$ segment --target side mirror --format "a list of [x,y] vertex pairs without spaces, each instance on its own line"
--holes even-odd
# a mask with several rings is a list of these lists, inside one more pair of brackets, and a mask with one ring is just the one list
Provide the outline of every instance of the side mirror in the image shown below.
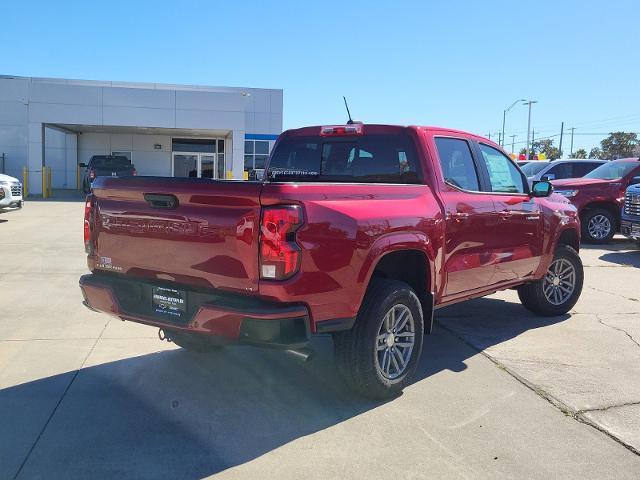
[[80,162],[79,167],[84,168],[88,167],[87,166],[87,164],[85,163],[81,163]]
[[632,178],[630,182],[630,185],[633,185],[640,184],[640,176],[636,176]]
[[533,183],[531,191],[531,197],[549,197],[553,192],[553,185],[547,181],[538,181]]

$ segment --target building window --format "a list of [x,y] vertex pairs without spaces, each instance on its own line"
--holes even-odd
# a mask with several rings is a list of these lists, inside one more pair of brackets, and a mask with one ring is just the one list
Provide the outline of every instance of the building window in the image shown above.
[[244,154],[244,169],[248,174],[249,179],[262,179],[266,162],[269,155],[271,145],[269,141],[261,140],[245,140]]

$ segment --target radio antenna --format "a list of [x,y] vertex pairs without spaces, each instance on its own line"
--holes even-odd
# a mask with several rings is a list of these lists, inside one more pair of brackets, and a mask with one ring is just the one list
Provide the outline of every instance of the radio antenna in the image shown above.
[[352,120],[347,101],[345,96],[343,96],[344,103],[348,114],[348,120],[347,124],[349,125],[354,124],[354,121]]

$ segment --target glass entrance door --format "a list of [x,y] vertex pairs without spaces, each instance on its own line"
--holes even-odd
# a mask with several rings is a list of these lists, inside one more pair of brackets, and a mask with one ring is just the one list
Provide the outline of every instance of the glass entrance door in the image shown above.
[[173,153],[173,173],[174,177],[199,177],[198,158],[198,154]]
[[200,154],[200,176],[203,178],[217,178],[216,172],[217,172],[215,155],[210,155]]
[[196,152],[192,153],[173,152],[173,177],[207,178],[214,179],[219,178],[218,171],[217,158],[215,154],[200,153]]

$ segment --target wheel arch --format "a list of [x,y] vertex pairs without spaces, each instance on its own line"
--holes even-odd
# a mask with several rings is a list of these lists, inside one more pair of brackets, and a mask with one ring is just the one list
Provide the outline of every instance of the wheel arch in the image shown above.
[[409,243],[405,242],[392,242],[377,251],[375,257],[370,261],[366,277],[365,288],[360,299],[360,305],[374,278],[384,278],[402,281],[412,287],[420,300],[423,311],[425,326],[425,333],[430,333],[432,329],[434,296],[433,289],[435,278],[434,257],[430,255],[430,249],[425,248],[430,242]]

